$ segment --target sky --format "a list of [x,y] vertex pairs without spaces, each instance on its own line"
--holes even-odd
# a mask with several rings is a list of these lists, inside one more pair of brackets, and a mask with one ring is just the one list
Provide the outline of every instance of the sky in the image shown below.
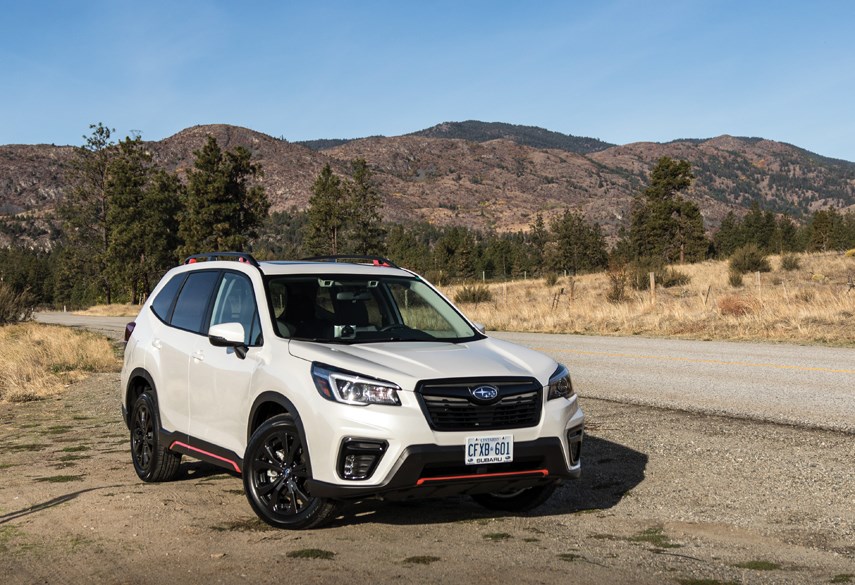
[[154,0],[138,1],[0,1],[0,144],[81,144],[90,124],[101,121],[122,136],[139,131],[146,140],[159,140],[196,124],[223,123],[243,126],[291,141],[405,134],[446,121],[481,120],[530,125],[619,144],[729,135],[762,137],[791,143],[823,155],[855,162],[855,1],[650,0],[544,1],[359,1],[343,2]]

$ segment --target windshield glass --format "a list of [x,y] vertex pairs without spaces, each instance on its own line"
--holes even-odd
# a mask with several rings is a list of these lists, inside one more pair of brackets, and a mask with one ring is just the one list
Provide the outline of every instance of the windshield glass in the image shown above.
[[337,275],[268,276],[267,291],[276,331],[281,337],[336,343],[364,343],[390,341],[436,341],[459,342],[482,338],[452,306],[425,283],[415,278]]

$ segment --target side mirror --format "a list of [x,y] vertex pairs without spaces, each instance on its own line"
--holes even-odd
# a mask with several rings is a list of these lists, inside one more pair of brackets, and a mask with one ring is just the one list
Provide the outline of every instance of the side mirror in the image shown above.
[[485,335],[486,333],[486,328],[484,324],[482,323],[476,322],[471,323],[473,324],[476,330],[480,333]]
[[245,334],[243,326],[240,323],[234,322],[222,323],[211,326],[208,332],[208,337],[209,341],[213,346],[220,347],[233,347],[237,356],[241,359],[245,359],[248,348],[244,342]]

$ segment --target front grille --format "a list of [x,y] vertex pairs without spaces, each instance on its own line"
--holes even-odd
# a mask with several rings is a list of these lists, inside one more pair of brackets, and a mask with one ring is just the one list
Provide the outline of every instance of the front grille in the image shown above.
[[[503,378],[501,379],[470,379],[434,380],[423,382],[417,387],[417,396],[428,421],[432,429],[442,431],[498,430],[504,429],[532,427],[539,423],[542,409],[542,388],[536,380],[529,378]],[[487,404],[479,403],[469,391],[483,385],[494,386],[499,392],[496,400]]]

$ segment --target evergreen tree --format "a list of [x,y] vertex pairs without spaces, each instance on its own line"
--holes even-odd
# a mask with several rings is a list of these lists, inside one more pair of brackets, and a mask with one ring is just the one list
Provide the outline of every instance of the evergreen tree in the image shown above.
[[735,249],[745,244],[742,234],[741,228],[742,224],[740,219],[736,217],[734,213],[730,210],[723,220],[714,238],[716,253],[721,257],[729,257]]
[[179,218],[182,208],[181,203],[184,196],[184,186],[177,175],[158,169],[152,175],[144,192],[138,220],[144,232],[142,254],[140,259],[141,291],[145,296],[149,294],[165,272],[176,264],[179,259],[176,252],[181,242],[179,235]]
[[115,287],[117,294],[121,289],[131,301],[138,302],[139,292],[143,285],[142,263],[144,259],[145,238],[159,235],[148,233],[140,218],[146,211],[143,200],[150,172],[151,158],[143,146],[139,136],[120,141],[113,156],[107,166],[107,176],[105,186],[108,201],[107,218],[112,234],[108,245],[106,265],[108,277]]
[[389,257],[398,265],[412,269],[418,272],[424,272],[430,269],[430,261],[431,252],[427,243],[418,237],[418,226],[412,225],[405,226],[397,224],[389,228],[386,241]]
[[372,174],[365,160],[360,157],[351,161],[352,180],[346,181],[344,190],[347,197],[347,203],[350,210],[347,222],[347,241],[348,251],[358,255],[384,255],[386,231],[382,224],[380,213],[382,202],[373,180]]
[[540,273],[545,262],[545,253],[549,239],[549,234],[546,227],[542,213],[538,212],[530,227],[528,235],[529,249],[529,260],[527,264],[533,267],[537,267]]
[[107,303],[112,301],[113,289],[108,270],[108,254],[112,233],[108,218],[109,201],[107,189],[108,167],[114,151],[113,130],[100,123],[90,125],[91,133],[85,140],[84,145],[75,149],[75,155],[70,164],[68,178],[71,185],[58,209],[62,227],[61,250],[62,278],[57,279],[57,300],[79,304],[100,300]]
[[264,189],[252,181],[261,176],[261,166],[251,160],[252,154],[240,145],[232,151],[223,152],[214,137],[210,136],[201,150],[195,152],[194,169],[189,172],[180,225],[179,234],[184,243],[180,250],[182,256],[205,251],[243,250],[256,235],[268,212],[269,204]]
[[630,247],[635,258],[648,258],[667,263],[703,260],[708,245],[704,237],[702,216],[696,204],[683,199],[679,194],[690,186],[694,178],[689,161],[679,161],[666,157],[661,157],[651,173],[650,183],[641,196],[635,198],[632,208],[629,235]]
[[587,271],[604,268],[607,264],[608,260],[604,239],[599,224],[589,225],[578,212],[571,212],[568,208],[563,215],[552,223],[551,230],[555,241],[554,256],[551,260],[550,265],[553,270],[558,271],[566,270],[574,274],[580,271]]
[[309,255],[334,255],[339,253],[344,227],[349,210],[344,190],[338,176],[334,174],[329,164],[326,164],[314,182],[307,212],[306,235],[304,239],[304,252]]

